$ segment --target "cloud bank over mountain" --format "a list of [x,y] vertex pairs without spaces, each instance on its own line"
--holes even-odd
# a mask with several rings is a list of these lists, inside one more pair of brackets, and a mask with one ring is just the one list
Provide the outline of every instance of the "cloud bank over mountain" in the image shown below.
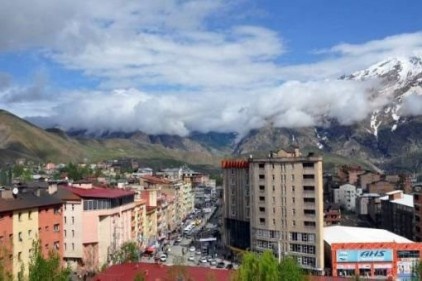
[[[373,98],[367,91],[378,81],[363,82],[338,80],[338,76],[362,69],[387,57],[422,54],[422,32],[395,35],[359,44],[342,43],[322,50],[315,50],[316,62],[296,65],[282,64],[283,56],[290,50],[286,41],[277,31],[237,18],[238,10],[248,13],[247,1],[235,0],[199,0],[99,1],[36,1],[29,5],[23,0],[5,2],[0,12],[0,52],[28,51],[46,64],[76,72],[99,82],[94,88],[75,85],[71,88],[53,89],[49,86],[50,76],[41,71],[28,84],[16,81],[6,73],[0,74],[0,106],[21,116],[31,117],[38,116],[39,123],[64,128],[84,128],[92,131],[103,130],[133,131],[138,130],[153,134],[163,133],[185,135],[192,131],[246,132],[270,123],[276,126],[293,127],[320,125],[328,118],[335,118],[342,124],[349,124],[364,119],[372,111],[388,102],[388,97]],[[421,108],[414,106],[413,113]]]

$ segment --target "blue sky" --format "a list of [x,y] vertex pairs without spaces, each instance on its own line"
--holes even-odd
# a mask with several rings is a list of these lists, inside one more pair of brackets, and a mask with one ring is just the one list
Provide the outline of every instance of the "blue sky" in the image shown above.
[[[340,75],[354,72],[391,57],[404,57],[422,54],[422,32],[421,1],[313,0],[281,1],[259,0],[195,0],[89,1],[77,0],[69,1],[37,0],[30,5],[24,0],[3,2],[0,15],[0,107],[23,117],[38,116],[39,122],[64,128],[87,127],[93,130],[141,130],[151,133],[167,133],[185,135],[194,130],[242,131],[261,126],[270,119],[280,126],[302,126],[315,124],[314,115],[326,113],[310,111],[314,97],[329,101],[340,92],[352,100],[365,98],[365,85],[335,81]],[[286,91],[297,92],[304,96],[294,104],[285,103]],[[351,120],[363,119],[374,109],[368,100],[367,107]],[[350,121],[337,113],[331,112],[334,118]],[[268,104],[264,99],[279,100],[280,104]],[[340,112],[337,107],[342,105],[333,104],[328,107]]]

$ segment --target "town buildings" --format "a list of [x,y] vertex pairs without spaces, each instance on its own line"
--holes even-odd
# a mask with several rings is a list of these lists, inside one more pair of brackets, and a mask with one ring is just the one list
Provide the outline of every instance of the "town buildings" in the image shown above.
[[0,239],[2,248],[0,254],[2,260],[6,262],[6,268],[16,277],[23,267],[23,274],[27,276],[29,263],[36,241],[38,240],[43,254],[46,255],[51,251],[56,251],[61,258],[63,256],[62,219],[62,201],[44,192],[21,192],[17,186],[12,190],[2,190],[0,201]]
[[350,211],[354,211],[356,206],[356,199],[361,193],[362,195],[362,189],[358,188],[357,189],[355,185],[349,184],[344,184],[340,186],[339,187],[339,188],[334,190],[334,203],[338,204],[346,210]]
[[414,210],[413,195],[405,194],[401,190],[397,190],[388,193],[384,196],[380,198],[381,202],[381,216],[380,214],[381,221],[380,228],[388,230],[394,233],[412,240],[414,239],[414,228],[412,227],[414,219]]
[[[324,268],[322,231],[323,227],[323,194],[322,171],[322,157],[311,154],[303,157],[298,149],[289,151],[281,150],[276,153],[271,153],[265,158],[250,158],[246,161],[223,161],[222,165],[224,170],[224,195],[225,219],[230,220],[250,222],[250,249],[259,252],[270,249],[280,258],[287,255],[295,257],[303,268],[319,273],[323,272]],[[230,228],[226,223],[225,232],[226,241],[230,242],[236,235],[241,236],[235,231],[244,231],[234,228]],[[236,212],[243,212],[238,216]]]

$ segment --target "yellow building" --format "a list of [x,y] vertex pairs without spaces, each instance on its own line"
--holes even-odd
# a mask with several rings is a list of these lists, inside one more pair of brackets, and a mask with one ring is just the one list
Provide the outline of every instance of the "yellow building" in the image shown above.
[[22,268],[24,268],[24,274],[27,275],[28,271],[28,267],[31,256],[34,240],[34,239],[38,239],[38,208],[33,208],[29,209],[25,209],[16,211],[13,212],[13,233],[14,231],[13,240],[13,274],[15,277]]
[[146,213],[145,234],[145,238],[148,244],[148,245],[153,242],[157,241],[157,207],[151,206],[147,206],[146,209]]

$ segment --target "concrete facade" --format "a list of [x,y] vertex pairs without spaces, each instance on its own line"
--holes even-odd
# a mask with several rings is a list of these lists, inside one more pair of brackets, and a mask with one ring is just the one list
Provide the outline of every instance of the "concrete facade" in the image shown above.
[[287,255],[295,257],[303,268],[320,273],[324,271],[323,246],[323,191],[322,168],[322,157],[312,155],[302,156],[298,148],[291,151],[282,150],[277,153],[270,154],[268,158],[249,159],[249,172],[251,195],[251,217],[250,221],[251,227],[251,248],[255,251],[273,250],[276,255],[281,257]]
[[344,184],[339,187],[339,188],[334,190],[334,203],[338,204],[345,209],[349,211],[354,211],[356,206],[356,199],[358,196],[362,194],[362,189],[358,188],[357,189],[355,185],[349,184]]

